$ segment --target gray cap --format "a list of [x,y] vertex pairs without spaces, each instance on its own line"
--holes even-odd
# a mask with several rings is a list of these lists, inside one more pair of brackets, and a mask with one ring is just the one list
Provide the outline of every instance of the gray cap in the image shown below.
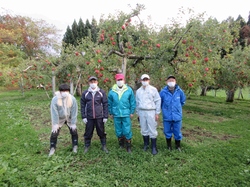
[[93,76],[92,76],[87,80],[89,81],[94,80],[98,80],[97,77]]

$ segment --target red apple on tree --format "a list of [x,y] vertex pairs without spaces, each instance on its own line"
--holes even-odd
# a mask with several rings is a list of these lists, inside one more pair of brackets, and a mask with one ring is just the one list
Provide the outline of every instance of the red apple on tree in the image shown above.
[[91,62],[87,61],[86,64],[89,65],[90,63]]
[[125,30],[126,26],[125,28],[125,25],[122,25],[122,29]]
[[209,71],[209,68],[207,67],[206,66],[205,71]]
[[181,43],[186,44],[186,40],[185,39],[181,41],[183,42]]
[[196,60],[193,60],[192,63],[195,64],[196,64]]
[[103,61],[100,59],[98,59],[98,63],[101,63]]
[[205,57],[204,60],[206,62],[208,62],[209,58],[207,57]]
[[75,52],[75,55],[78,56],[79,56],[79,52]]
[[155,47],[160,48],[160,44],[159,43],[155,45],[157,46]]

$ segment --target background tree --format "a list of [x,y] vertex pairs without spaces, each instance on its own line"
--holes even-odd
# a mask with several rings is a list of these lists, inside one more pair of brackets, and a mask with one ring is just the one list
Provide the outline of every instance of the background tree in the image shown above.
[[32,59],[43,59],[48,57],[53,52],[58,50],[58,36],[57,34],[58,30],[53,26],[48,25],[45,21],[41,20],[32,20],[31,18],[19,16],[12,16],[8,14],[1,16],[0,23],[0,53],[2,54],[0,59],[1,73],[1,86],[18,85],[23,67],[33,67],[33,63]]
[[[91,25],[87,20],[84,26],[86,37],[76,40],[78,45],[65,45],[58,59],[48,61],[51,63],[49,71],[53,70],[57,78],[58,83],[66,82],[73,83],[77,87],[85,84],[89,76],[94,75],[99,78],[99,85],[108,91],[114,83],[114,75],[118,72],[122,71],[126,76],[126,82],[135,89],[140,85],[140,75],[147,72],[152,77],[151,82],[160,90],[165,84],[165,78],[170,74],[176,75],[178,82],[187,94],[192,93],[197,93],[200,89],[200,87],[205,88],[209,86],[220,86],[220,88],[225,90],[228,95],[233,95],[228,93],[238,88],[242,88],[250,81],[248,76],[235,77],[236,74],[231,73],[233,69],[237,68],[238,58],[243,59],[239,62],[246,64],[241,68],[247,68],[248,60],[248,48],[243,48],[238,44],[240,25],[240,21],[235,21],[230,17],[221,23],[212,18],[204,20],[204,14],[192,15],[185,25],[180,24],[178,20],[173,19],[171,23],[160,28],[152,24],[148,24],[140,20],[140,12],[144,10],[144,6],[138,4],[136,8],[132,8],[130,13],[126,14],[120,11],[113,15],[109,15],[107,19],[101,18],[98,25],[93,23],[93,19]],[[233,79],[237,81],[238,87],[228,87],[224,82],[228,80],[228,85],[232,83],[235,86]],[[97,41],[93,40],[93,24],[97,31]],[[36,74],[48,73],[42,68],[36,68]],[[79,32],[78,25],[74,20],[74,31]],[[42,81],[46,84],[47,78],[42,79],[39,77],[38,81]],[[40,63],[48,63],[44,59]],[[185,15],[186,11],[180,11]],[[242,71],[237,71],[237,75]]]
[[87,37],[89,37],[91,38],[93,42],[95,42],[97,41],[97,37],[98,27],[97,22],[93,17],[91,25],[88,20],[87,18],[85,25],[83,22],[81,18],[80,18],[78,23],[74,20],[73,24],[72,24],[71,28],[68,26],[63,38],[63,44],[64,48],[68,47],[70,44],[76,46],[78,45],[81,40]]

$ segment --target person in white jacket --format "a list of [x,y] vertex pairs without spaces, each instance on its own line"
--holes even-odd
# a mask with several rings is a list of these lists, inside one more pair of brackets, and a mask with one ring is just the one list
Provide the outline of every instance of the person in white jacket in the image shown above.
[[76,123],[77,123],[78,106],[75,97],[69,93],[70,89],[69,85],[65,84],[61,84],[59,87],[59,91],[55,92],[55,96],[52,98],[51,105],[51,114],[52,126],[52,130],[50,138],[50,149],[49,156],[53,155],[55,151],[57,142],[57,139],[61,128],[65,123],[69,129],[71,135],[72,141],[73,152],[77,154],[78,142],[78,136]]
[[151,139],[152,153],[154,155],[158,153],[156,145],[157,135],[158,137],[157,127],[157,123],[161,109],[161,98],[157,89],[154,87],[150,85],[150,79],[149,75],[145,74],[144,73],[141,77],[141,81],[142,85],[136,92],[136,113],[137,113],[140,124],[141,129],[141,133],[143,137],[144,143],[144,150],[145,152],[148,148],[149,144],[149,139]]

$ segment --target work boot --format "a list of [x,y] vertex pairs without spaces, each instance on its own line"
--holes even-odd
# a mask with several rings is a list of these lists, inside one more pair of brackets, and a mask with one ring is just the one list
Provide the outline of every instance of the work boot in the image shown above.
[[84,153],[87,153],[89,149],[90,146],[85,146],[84,151]]
[[175,145],[177,150],[181,152],[180,141],[181,140],[175,140]]
[[106,145],[102,145],[102,148],[101,148],[105,153],[109,153],[108,149],[107,149]]
[[166,138],[167,146],[168,150],[171,151],[172,150],[171,139],[172,138]]
[[74,146],[73,147],[73,152],[76,153],[77,153],[78,146],[76,145]]
[[53,147],[52,146],[49,153],[49,157],[53,155],[55,152],[55,148]]
[[106,153],[108,153],[108,150],[106,146],[106,138],[104,138],[100,140],[102,145],[102,148],[101,149]]
[[155,138],[151,138],[152,150],[152,154],[155,155],[159,152],[157,150],[156,143],[157,139]]
[[149,144],[149,136],[143,136],[144,143],[144,147],[143,149],[145,152],[148,148]]
[[91,144],[91,140],[89,139],[85,139],[84,142],[85,146],[84,151],[84,153],[87,153],[89,149]]
[[124,137],[119,137],[118,140],[120,148],[124,148]]
[[128,153],[131,153],[131,140],[126,140],[126,148]]

